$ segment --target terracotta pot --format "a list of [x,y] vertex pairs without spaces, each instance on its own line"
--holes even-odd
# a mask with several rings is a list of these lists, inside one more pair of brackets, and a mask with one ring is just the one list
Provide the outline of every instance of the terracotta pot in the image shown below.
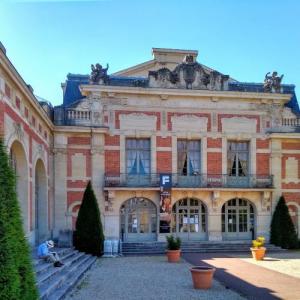
[[180,260],[181,250],[167,250],[166,253],[167,253],[168,261],[169,262],[178,262]]
[[216,269],[212,267],[200,266],[195,266],[190,269],[192,275],[193,285],[195,289],[208,289],[211,287],[212,283],[213,276]]
[[250,249],[252,253],[252,257],[257,260],[263,260],[265,255],[266,249],[265,247],[262,247],[258,248],[250,248]]

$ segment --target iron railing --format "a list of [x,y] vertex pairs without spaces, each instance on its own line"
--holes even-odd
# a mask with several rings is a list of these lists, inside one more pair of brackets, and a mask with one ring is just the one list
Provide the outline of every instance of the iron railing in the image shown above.
[[[230,176],[226,174],[202,174],[190,175],[172,174],[172,187],[175,188],[273,188],[273,176],[269,175],[262,175],[234,176]],[[143,174],[123,174],[105,174],[105,187],[159,187],[159,173]]]

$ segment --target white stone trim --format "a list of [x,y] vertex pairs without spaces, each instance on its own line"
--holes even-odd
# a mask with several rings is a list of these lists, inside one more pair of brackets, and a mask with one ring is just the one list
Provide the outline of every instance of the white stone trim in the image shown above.
[[124,135],[120,135],[120,173],[126,173],[126,148],[125,150],[126,142],[126,137]]
[[156,173],[157,171],[157,159],[156,142],[156,135],[152,135],[151,137],[150,146],[151,164],[151,173]]
[[120,114],[119,117],[120,125],[120,129],[125,130],[151,130],[156,131],[157,116],[144,114],[145,113],[131,113],[129,114]]
[[156,147],[156,151],[169,152],[173,151],[172,150],[172,147]]
[[222,132],[229,133],[256,133],[257,121],[257,119],[242,117],[233,117],[229,118],[223,118],[221,119],[222,127]]
[[187,133],[196,132],[196,133],[203,132],[207,132],[208,117],[199,117],[194,115],[190,115],[186,114],[188,115],[184,115],[178,116],[176,115],[171,117],[172,129],[172,131],[177,132],[189,132]]
[[200,161],[201,173],[204,174],[208,173],[207,172],[207,141],[207,137],[203,137],[201,140],[201,151],[200,156],[201,154]]

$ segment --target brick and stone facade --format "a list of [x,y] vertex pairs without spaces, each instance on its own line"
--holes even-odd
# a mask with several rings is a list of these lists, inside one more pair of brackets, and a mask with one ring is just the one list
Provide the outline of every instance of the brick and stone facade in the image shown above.
[[[162,49],[153,49],[154,59],[150,61],[110,75],[108,82],[90,83],[88,77],[83,75],[70,75],[64,86],[64,104],[54,108],[37,100],[31,88],[21,78],[4,52],[0,50],[0,134],[4,139],[18,175],[18,192],[27,236],[33,244],[47,237],[58,239],[61,230],[73,230],[84,190],[88,181],[92,181],[101,211],[106,237],[133,240],[164,240],[166,233],[160,231],[160,197],[159,174],[172,174],[171,202],[172,208],[172,230],[183,238],[216,241],[231,239],[251,239],[253,234],[269,237],[269,229],[272,213],[280,196],[285,197],[299,234],[300,228],[300,135],[299,111],[293,85],[283,85],[280,93],[264,93],[262,84],[243,84],[194,62],[185,63],[198,72],[195,80],[184,85],[185,67],[182,63],[185,56],[197,57],[197,51]],[[130,199],[143,204],[145,208],[133,213],[126,210]],[[204,85],[195,83],[202,75],[211,80]],[[186,157],[180,145],[195,147],[194,152],[185,149]],[[133,150],[127,146],[132,142],[139,146]],[[240,152],[230,152],[231,147],[240,147]],[[212,78],[219,78],[222,85],[215,84]]]

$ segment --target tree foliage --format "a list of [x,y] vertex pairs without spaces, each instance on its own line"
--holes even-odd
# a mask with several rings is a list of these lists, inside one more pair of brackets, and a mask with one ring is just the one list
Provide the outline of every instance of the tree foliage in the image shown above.
[[285,200],[283,196],[281,196],[278,202],[273,215],[271,225],[270,242],[275,245],[283,248],[290,249],[297,248],[298,242],[296,231],[288,210]]
[[104,237],[100,213],[96,197],[93,190],[91,182],[89,182],[84,193],[82,203],[79,210],[78,217],[76,223],[76,227],[73,238],[74,247],[78,250],[84,252],[94,255],[99,256],[103,255],[103,249]]
[[10,166],[8,156],[2,140],[0,138],[0,299],[5,300],[33,300],[38,298],[34,275],[30,257],[29,247],[23,230],[21,214],[16,192],[16,177],[14,171]]

